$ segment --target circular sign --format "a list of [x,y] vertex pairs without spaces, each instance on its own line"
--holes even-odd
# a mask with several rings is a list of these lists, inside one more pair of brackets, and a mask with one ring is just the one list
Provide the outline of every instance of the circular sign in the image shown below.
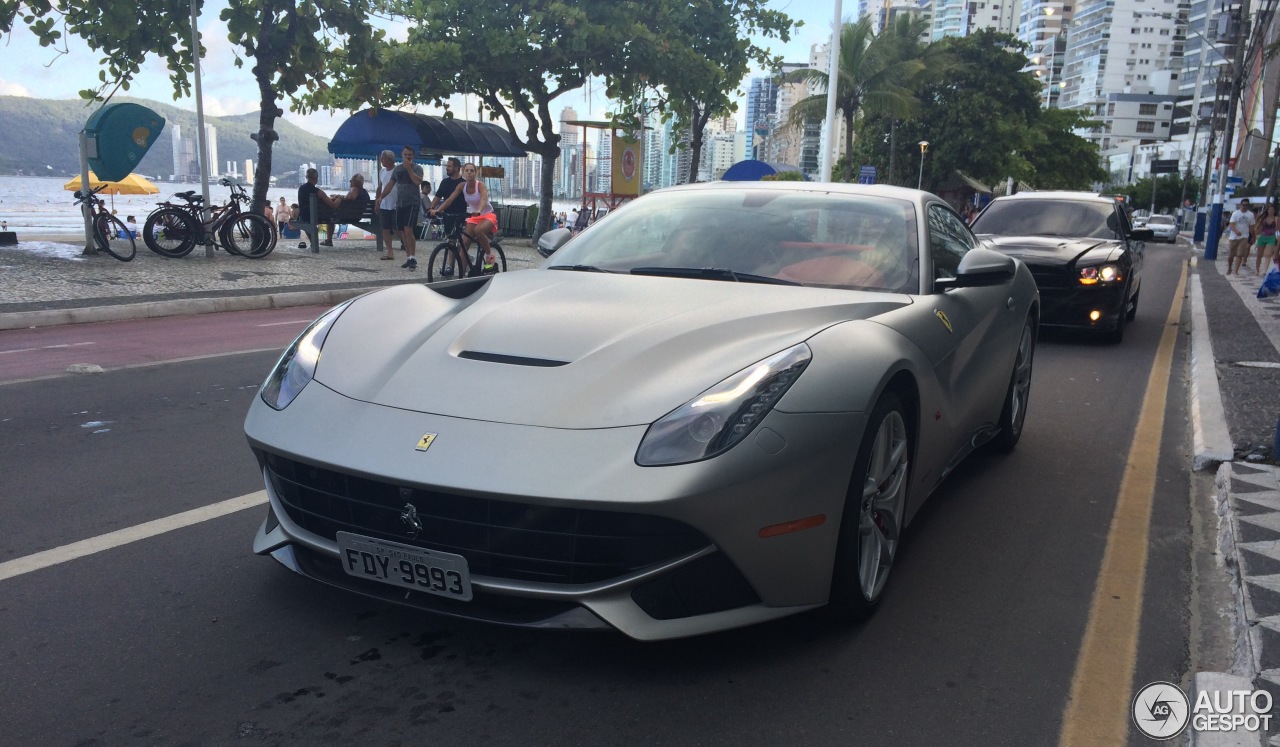
[[1166,740],[1177,736],[1183,732],[1190,719],[1190,703],[1185,693],[1177,686],[1167,682],[1154,682],[1139,690],[1132,703],[1131,713],[1135,726],[1145,735],[1156,740]]
[[634,179],[636,175],[637,160],[634,148],[629,147],[624,150],[622,157],[622,175],[626,181],[630,181]]

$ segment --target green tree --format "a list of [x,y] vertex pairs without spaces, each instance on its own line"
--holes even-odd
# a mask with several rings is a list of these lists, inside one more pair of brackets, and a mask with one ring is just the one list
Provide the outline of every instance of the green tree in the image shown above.
[[1081,111],[1050,108],[1040,110],[1031,125],[1024,151],[1024,155],[1032,170],[1031,182],[1039,189],[1057,189],[1082,190],[1107,180],[1108,174],[1101,165],[1097,145],[1074,133],[1078,129],[1088,129],[1095,125]]
[[[906,45],[898,33],[874,35],[869,17],[863,17],[856,22],[844,24],[841,29],[840,58],[837,68],[836,105],[845,126],[845,153],[852,153],[857,120],[864,109],[868,112],[895,118],[911,116],[915,111],[918,103],[910,87],[913,79],[925,69],[925,62]],[[802,127],[805,120],[825,120],[827,101],[826,91],[830,89],[829,72],[810,68],[799,72],[796,77],[823,89],[823,93],[807,97],[795,103],[790,110],[790,125]],[[852,172],[847,160],[843,178],[848,181]],[[904,29],[913,28],[911,20],[904,18]]]
[[660,113],[663,121],[673,121],[673,130],[689,133],[690,167],[687,182],[696,182],[705,128],[710,121],[736,111],[735,92],[753,62],[766,69],[776,69],[782,60],[749,40],[757,35],[789,41],[794,22],[782,12],[766,9],[764,0],[687,0],[683,2],[649,2],[658,34],[647,57],[639,57],[631,63],[634,74],[613,76],[608,93],[623,104],[615,120],[628,125],[640,121],[652,105]]
[[639,63],[661,49],[654,4],[637,0],[525,0],[515,3],[486,0],[380,0],[378,10],[410,21],[407,41],[379,43],[380,65],[354,66],[341,59],[329,67],[335,85],[308,98],[310,105],[356,108],[365,103],[380,106],[436,105],[448,109],[448,98],[455,93],[476,94],[491,118],[500,120],[523,148],[542,157],[540,208],[534,236],[546,230],[551,216],[552,182],[561,147],[552,103],[563,94],[583,87],[591,75],[609,78],[639,74]]
[[63,0],[55,4],[44,0],[0,0],[0,34],[10,34],[16,23],[25,23],[42,46],[57,50],[65,41],[64,34],[81,38],[93,51],[102,54],[97,87],[81,90],[81,98],[96,99],[119,88],[127,90],[149,55],[163,58],[169,71],[176,98],[190,93],[189,74],[193,69],[190,3],[186,0],[137,0],[133,2],[107,2],[80,0]]
[[[898,125],[893,156],[885,146],[895,125],[885,116],[868,117],[861,123],[858,146],[854,151],[855,159],[884,168],[887,182],[915,185],[920,155],[918,140],[931,143],[924,159],[923,184],[927,189],[959,170],[980,181],[991,183],[1009,176],[1026,181],[1034,175],[1034,169],[1024,154],[1030,141],[1031,128],[1040,115],[1039,87],[1033,75],[1021,71],[1026,65],[1025,46],[1010,36],[985,29],[967,37],[950,37],[930,46],[945,50],[951,63],[945,74],[928,74],[917,77],[915,93],[921,103],[917,114]],[[887,170],[888,164],[898,162],[905,165]]]

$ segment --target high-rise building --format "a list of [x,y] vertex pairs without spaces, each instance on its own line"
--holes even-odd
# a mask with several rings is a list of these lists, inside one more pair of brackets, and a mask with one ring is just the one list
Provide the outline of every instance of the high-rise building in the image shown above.
[[752,78],[748,95],[746,109],[746,140],[748,156],[756,159],[756,137],[768,137],[774,124],[771,118],[776,112],[777,81],[774,75]]

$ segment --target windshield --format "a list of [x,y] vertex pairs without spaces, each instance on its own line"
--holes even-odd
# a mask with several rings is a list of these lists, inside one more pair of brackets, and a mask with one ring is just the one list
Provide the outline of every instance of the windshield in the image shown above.
[[545,263],[544,268],[660,275],[730,282],[775,282],[811,286],[902,292],[918,291],[919,245],[914,205],[904,200],[825,192],[716,187],[659,191],[625,204],[568,244]]
[[1118,238],[1118,221],[1112,203],[1079,200],[1029,199],[998,200],[994,201],[980,214],[971,227],[974,233],[1002,236],[1039,236],[1114,239]]
[[1149,224],[1159,224],[1172,225],[1176,222],[1172,216],[1158,215],[1151,217],[1148,221]]

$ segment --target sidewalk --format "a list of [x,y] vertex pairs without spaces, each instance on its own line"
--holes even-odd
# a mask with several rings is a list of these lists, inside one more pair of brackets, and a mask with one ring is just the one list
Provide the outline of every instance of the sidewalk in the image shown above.
[[[1192,328],[1191,410],[1193,431],[1193,466],[1197,469],[1215,469],[1214,507],[1218,520],[1218,559],[1236,600],[1234,628],[1236,662],[1231,671],[1256,688],[1265,689],[1280,703],[1280,470],[1273,464],[1272,445],[1280,412],[1280,298],[1257,299],[1261,278],[1253,273],[1251,266],[1240,275],[1224,276],[1226,260],[1222,253],[1215,263],[1203,260],[1203,246],[1195,245],[1195,271],[1191,282]],[[1267,744],[1280,746],[1280,737],[1272,736]]]
[[[425,282],[427,257],[438,242],[418,242],[417,254],[420,265],[416,272],[400,268],[406,255],[397,250],[397,261],[381,261],[373,240],[339,240],[317,253],[299,247],[299,241],[282,241],[272,253],[259,261],[233,256],[219,249],[209,259],[201,246],[182,259],[165,259],[140,244],[133,262],[120,262],[103,253],[87,257],[81,256],[82,245],[67,237],[21,237],[21,244],[0,248],[0,329],[297,305],[334,304],[372,288],[401,283]],[[502,240],[509,271],[530,268],[541,261],[529,239],[510,238]]]

